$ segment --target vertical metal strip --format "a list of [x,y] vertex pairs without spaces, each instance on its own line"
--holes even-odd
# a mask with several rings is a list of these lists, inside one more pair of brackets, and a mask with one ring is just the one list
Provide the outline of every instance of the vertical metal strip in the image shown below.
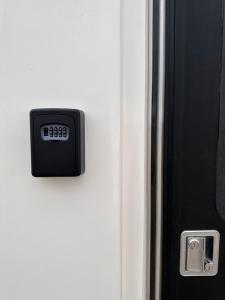
[[163,147],[164,125],[164,102],[165,80],[165,19],[166,15],[165,11],[166,9],[165,4],[165,0],[159,0],[159,51],[158,74],[158,100],[157,123],[157,166],[156,189],[156,258],[156,262],[155,285],[156,283],[155,292],[155,300],[161,300],[161,273],[162,251],[162,228],[163,206]]
[[152,142],[152,103],[153,81],[153,46],[153,0],[146,0],[147,11],[147,15],[146,17],[148,21],[146,25],[146,43],[147,49],[146,53],[147,57],[146,56],[147,66],[146,71],[147,87],[146,92],[147,100],[146,104],[147,114],[146,130],[147,136],[146,142],[147,147],[146,156],[147,154],[146,160],[147,164],[146,169],[146,178],[147,176],[146,185],[147,200],[146,209],[146,267],[145,272],[146,270],[146,284],[145,299],[148,300],[151,298],[151,291],[150,293],[151,285],[151,254],[152,256],[151,247],[152,236],[151,233],[151,210],[152,212],[151,205],[151,183],[152,179],[151,172]]
[[165,81],[165,32],[166,10],[166,0],[155,0],[153,6],[154,6],[153,17],[154,21],[153,30],[153,73],[152,77],[153,83],[152,100],[152,121],[150,126],[152,126],[151,143],[152,143],[151,148],[152,151],[151,156],[151,168],[152,166],[151,175],[151,197],[152,195],[151,214],[152,219],[151,224],[151,230],[152,238],[151,245],[153,253],[151,253],[151,279],[150,290],[151,300],[161,300],[161,281],[162,259],[162,230],[163,208],[163,149],[164,127],[164,103]]

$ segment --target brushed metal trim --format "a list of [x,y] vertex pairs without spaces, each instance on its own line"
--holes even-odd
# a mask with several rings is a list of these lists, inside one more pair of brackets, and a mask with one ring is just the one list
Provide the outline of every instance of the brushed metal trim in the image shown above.
[[[152,126],[151,139],[151,149],[154,149],[155,153],[156,154],[149,156],[156,161],[151,161],[152,170],[156,180],[151,180],[151,190],[155,190],[154,199],[150,199],[155,206],[155,211],[156,212],[151,212],[151,216],[154,213],[155,222],[152,225],[151,232],[155,234],[154,240],[151,241],[151,247],[154,247],[154,257],[151,256],[150,266],[153,271],[151,274],[154,278],[150,278],[151,282],[150,290],[151,300],[161,300],[161,294],[162,260],[162,234],[163,212],[163,159],[164,137],[164,106],[165,84],[165,50],[166,32],[165,28],[166,18],[166,0],[157,0],[156,6],[158,11],[153,11],[153,15],[157,14],[156,18],[158,19],[157,29],[155,34],[157,35],[156,39],[153,38],[158,48],[158,52],[156,57],[152,57],[157,60],[158,65],[155,71],[157,74],[157,81],[156,85],[157,95],[154,99],[150,98],[150,100],[153,105],[151,113],[151,124],[148,126]],[[154,72],[151,79],[151,76],[149,80],[154,79]],[[150,23],[149,27],[153,25]],[[150,81],[149,86],[152,84]],[[156,261],[153,263],[153,259]]]
[[157,123],[157,167],[156,190],[156,259],[155,282],[155,300],[161,300],[161,293],[162,259],[162,236],[163,202],[163,151],[164,119],[164,103],[165,81],[165,27],[166,9],[166,5],[165,0],[159,0],[159,54],[158,77],[158,100]]

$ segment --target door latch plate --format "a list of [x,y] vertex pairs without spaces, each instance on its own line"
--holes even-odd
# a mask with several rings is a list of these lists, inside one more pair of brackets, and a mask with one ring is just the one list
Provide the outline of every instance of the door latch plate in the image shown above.
[[206,231],[186,231],[182,232],[181,236],[180,255],[180,274],[183,276],[214,276],[218,273],[219,251],[220,235],[218,231],[214,230],[208,230]]

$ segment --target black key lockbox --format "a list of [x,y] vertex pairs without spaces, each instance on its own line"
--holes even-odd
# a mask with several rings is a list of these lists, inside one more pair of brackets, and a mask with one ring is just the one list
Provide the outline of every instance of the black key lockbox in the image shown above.
[[36,177],[67,176],[78,176],[85,172],[85,136],[84,113],[83,111],[72,109],[35,109],[30,112],[31,144],[32,175]]

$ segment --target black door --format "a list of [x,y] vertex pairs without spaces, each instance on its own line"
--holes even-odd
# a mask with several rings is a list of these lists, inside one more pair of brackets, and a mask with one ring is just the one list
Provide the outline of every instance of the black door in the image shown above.
[[[156,252],[155,217],[156,213],[155,178],[157,174],[157,167],[155,163],[156,143],[157,134],[153,132],[152,165],[152,217],[151,294],[151,300],[155,298],[155,274],[161,271],[161,300],[225,300],[225,294],[225,44],[225,35],[223,15],[225,2],[221,0],[168,0],[166,4],[165,77],[163,154],[162,245],[162,253],[161,270],[157,270],[153,258],[160,254]],[[211,230],[220,233],[218,273],[211,275],[207,273],[207,269],[199,270],[182,275],[180,270],[181,266],[181,236],[184,231],[193,231],[206,232]],[[155,1],[154,8],[154,58],[157,62],[159,28],[159,20],[158,7],[159,1]],[[214,237],[204,238],[204,255],[213,260],[213,249]],[[153,125],[157,123],[157,80],[155,79],[153,88]],[[153,71],[153,77],[158,71],[158,65],[155,61]],[[188,271],[189,258],[185,257],[184,264]],[[188,239],[185,245],[187,251],[186,255],[190,255],[188,248]],[[199,238],[198,234],[194,233],[193,236]],[[157,131],[156,124],[152,130]]]

